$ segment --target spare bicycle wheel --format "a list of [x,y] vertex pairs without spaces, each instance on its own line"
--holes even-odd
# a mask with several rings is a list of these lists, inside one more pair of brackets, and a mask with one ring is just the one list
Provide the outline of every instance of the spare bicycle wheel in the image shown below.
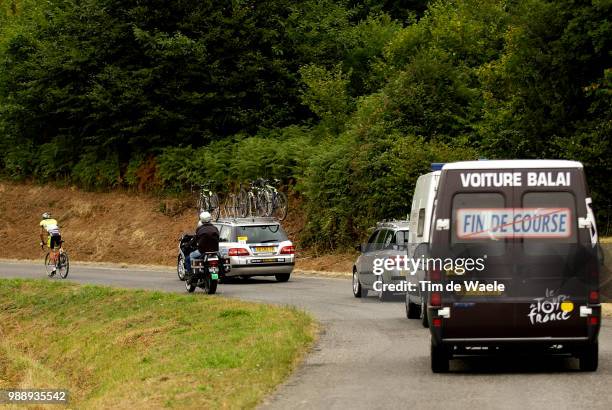
[[287,196],[282,192],[277,192],[274,199],[274,205],[273,216],[282,221],[285,219],[288,213],[288,203]]
[[214,193],[210,196],[209,201],[209,211],[211,214],[212,219],[216,221],[217,220],[219,219],[220,211],[220,207],[218,195]]

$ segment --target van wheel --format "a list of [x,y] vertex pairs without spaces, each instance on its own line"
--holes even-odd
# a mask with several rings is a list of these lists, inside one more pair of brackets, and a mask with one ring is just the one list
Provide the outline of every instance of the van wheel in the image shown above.
[[446,348],[442,345],[435,346],[432,339],[431,344],[431,355],[430,353],[431,361],[431,368],[433,373],[445,373],[449,371],[449,363],[450,357]]
[[581,371],[587,371],[592,372],[597,370],[598,366],[598,341],[590,344],[581,351],[579,355],[579,367]]
[[278,282],[286,282],[289,280],[290,276],[290,274],[276,274],[275,277]]
[[410,300],[407,296],[406,301],[406,315],[408,319],[419,319],[420,317],[421,311],[420,313],[420,308],[417,304],[410,302]]
[[427,306],[425,301],[422,296],[421,300],[420,313],[421,324],[422,322],[423,327],[428,328],[429,328],[428,316],[427,311]]

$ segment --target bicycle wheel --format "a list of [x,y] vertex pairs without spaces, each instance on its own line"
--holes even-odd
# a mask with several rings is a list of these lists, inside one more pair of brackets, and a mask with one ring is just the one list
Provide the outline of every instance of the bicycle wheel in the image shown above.
[[242,188],[240,191],[238,199],[239,208],[238,209],[239,217],[245,217],[248,215],[250,208],[250,196],[246,189]]
[[274,200],[273,212],[273,216],[282,221],[286,218],[288,211],[288,203],[287,196],[282,192],[276,192]]
[[45,257],[44,263],[45,265],[45,269],[48,277],[52,277],[54,276],[56,272],[54,268],[55,268],[55,264],[51,261],[51,257],[50,252],[48,252]]
[[61,278],[64,279],[68,276],[69,270],[69,256],[68,256],[67,252],[63,251],[59,256],[58,267],[58,271]]
[[235,218],[240,216],[240,203],[238,194],[232,193],[228,201],[229,207],[229,217]]
[[201,213],[205,208],[205,200],[206,198],[203,192],[200,192],[198,196],[196,206],[198,210],[198,213]]
[[261,191],[258,199],[260,210],[260,215],[263,216],[268,217],[272,216],[273,210],[273,196],[271,191],[265,190],[266,191]]
[[217,220],[219,219],[220,212],[219,199],[217,194],[213,193],[209,198],[209,211],[211,214],[212,219],[216,221]]

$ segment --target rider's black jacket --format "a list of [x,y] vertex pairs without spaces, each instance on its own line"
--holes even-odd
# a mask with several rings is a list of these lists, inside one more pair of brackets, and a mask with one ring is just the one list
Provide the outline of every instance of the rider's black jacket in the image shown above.
[[219,232],[217,228],[209,222],[208,223],[204,223],[199,227],[197,228],[196,233],[192,241],[191,245],[199,250],[201,254],[208,252],[218,252],[219,248]]

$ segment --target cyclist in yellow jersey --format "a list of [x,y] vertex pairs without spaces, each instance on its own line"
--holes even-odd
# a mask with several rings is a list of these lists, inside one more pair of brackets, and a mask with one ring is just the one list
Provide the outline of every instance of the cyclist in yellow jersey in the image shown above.
[[42,219],[39,225],[40,225],[41,229],[40,234],[40,244],[42,248],[45,244],[51,251],[51,260],[53,263],[53,270],[55,270],[55,264],[57,259],[58,253],[59,248],[61,248],[61,235],[57,221],[51,217],[49,213],[45,212],[42,216]]

